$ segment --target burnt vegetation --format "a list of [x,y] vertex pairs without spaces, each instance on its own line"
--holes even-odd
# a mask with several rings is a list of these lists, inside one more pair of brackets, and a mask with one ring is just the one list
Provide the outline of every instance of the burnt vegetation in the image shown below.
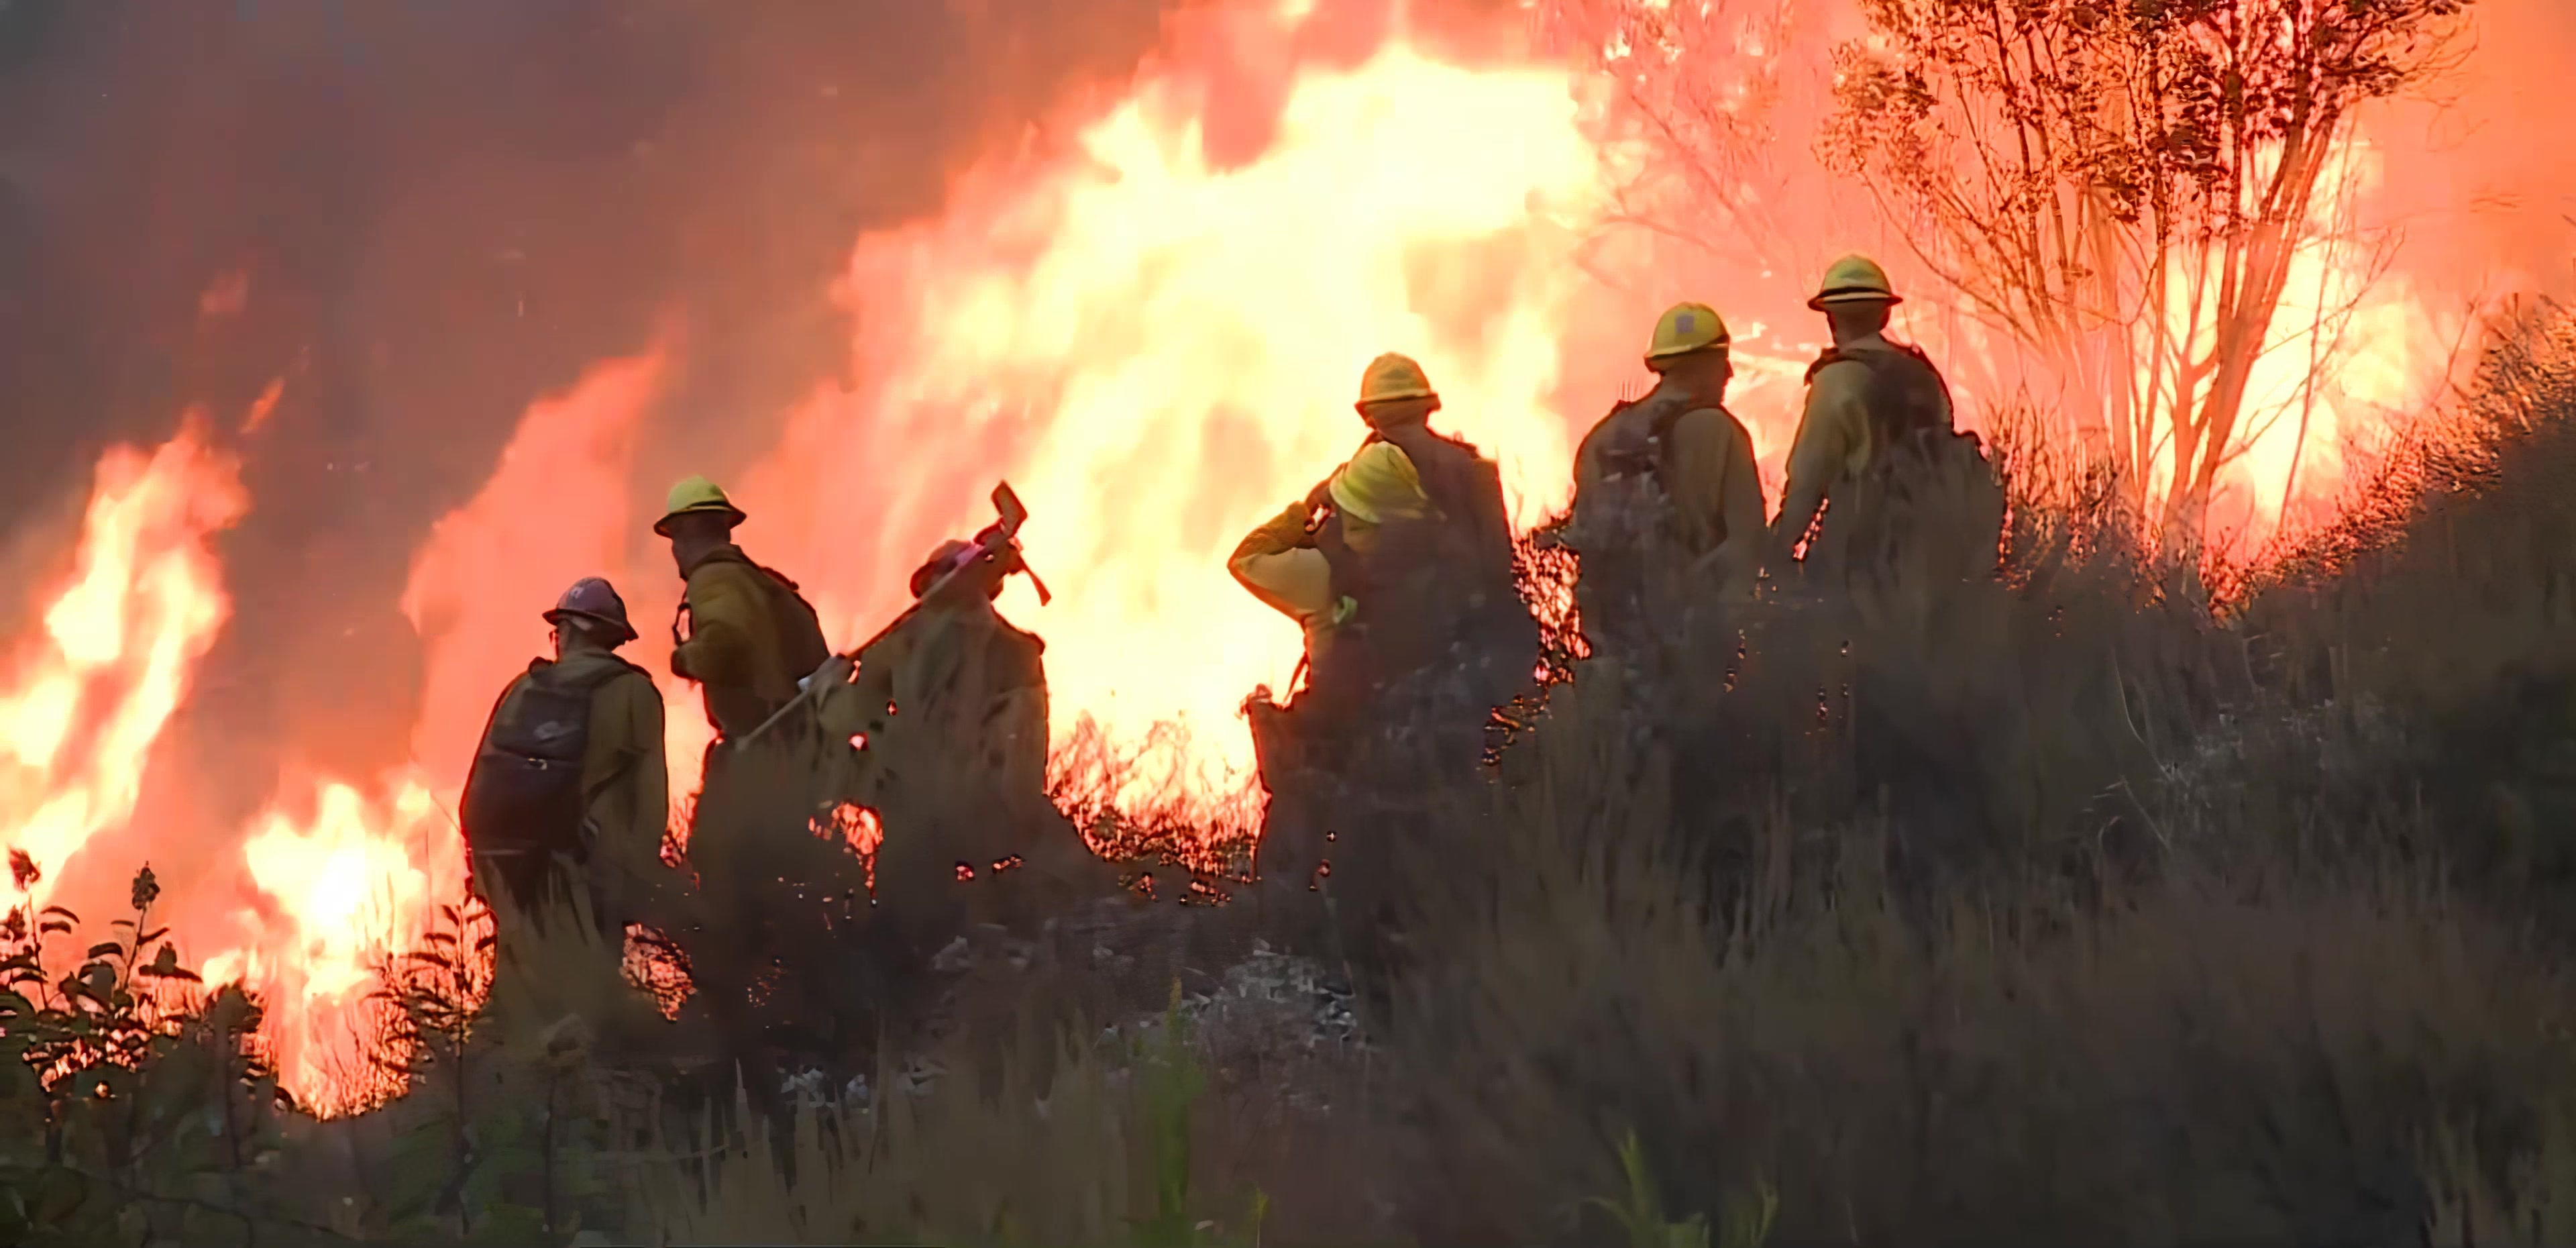
[[[328,1122],[297,1112],[249,1046],[262,1002],[195,984],[152,922],[148,871],[111,939],[79,945],[74,915],[20,906],[1,932],[0,1225],[23,1244],[581,1243],[2119,1242],[2558,1243],[2576,1235],[2576,989],[2566,971],[2576,856],[2576,338],[2564,309],[2537,305],[2504,318],[2471,390],[2356,484],[2342,521],[2235,580],[2176,568],[2146,553],[2137,499],[2013,439],[1998,458],[2014,497],[2000,576],[1988,584],[1893,580],[1853,595],[1789,594],[1670,632],[1647,667],[1620,678],[1587,660],[1565,602],[1566,556],[1533,542],[1522,573],[1549,642],[1545,679],[1500,719],[1486,775],[1334,812],[1334,872],[1316,892],[1250,887],[1215,857],[1002,896],[1013,869],[895,890],[906,825],[890,815],[878,877],[784,774],[701,816],[622,967],[583,914],[543,916],[540,938],[494,946],[478,912],[383,969],[385,1105]],[[1101,783],[1063,770],[1061,801],[1106,844]]]

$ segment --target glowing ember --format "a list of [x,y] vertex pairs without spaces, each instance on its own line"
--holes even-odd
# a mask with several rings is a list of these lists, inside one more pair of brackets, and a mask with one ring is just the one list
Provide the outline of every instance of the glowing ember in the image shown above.
[[7,848],[25,851],[48,873],[38,898],[94,835],[121,827],[136,807],[150,750],[187,693],[194,666],[210,647],[230,612],[209,540],[247,509],[233,460],[209,448],[205,418],[192,411],[176,436],[149,455],[127,446],[110,450],[100,462],[80,541],[77,576],[44,613],[44,635],[18,647],[0,703],[0,824]]
[[[1130,99],[1081,128],[1076,151],[1043,168],[997,165],[968,176],[939,223],[861,239],[844,283],[861,327],[855,358],[882,371],[862,395],[821,399],[796,415],[782,447],[736,491],[752,514],[745,541],[821,587],[822,604],[838,618],[881,619],[902,605],[904,575],[940,536],[973,531],[992,480],[1007,476],[1032,509],[1027,553],[1060,596],[1043,611],[1023,584],[1005,594],[1004,609],[1045,638],[1059,749],[1087,717],[1133,747],[1157,724],[1178,723],[1186,742],[1147,754],[1122,795],[1229,792],[1248,776],[1250,747],[1236,708],[1256,683],[1284,684],[1297,655],[1296,629],[1230,581],[1223,560],[1245,530],[1306,490],[1357,447],[1365,431],[1350,408],[1362,365],[1381,351],[1402,350],[1422,360],[1448,404],[1435,423],[1498,454],[1520,503],[1551,504],[1568,490],[1568,432],[1549,402],[1567,308],[1580,277],[1573,242],[1598,204],[1599,152],[1581,130],[1570,76],[1550,68],[1465,68],[1431,59],[1398,36],[1354,68],[1310,68],[1292,76],[1271,142],[1251,161],[1225,166],[1208,150],[1229,121],[1215,101],[1227,67],[1180,58],[1141,79]],[[1217,42],[1237,50],[1285,41],[1302,11],[1295,5],[1234,12]]]

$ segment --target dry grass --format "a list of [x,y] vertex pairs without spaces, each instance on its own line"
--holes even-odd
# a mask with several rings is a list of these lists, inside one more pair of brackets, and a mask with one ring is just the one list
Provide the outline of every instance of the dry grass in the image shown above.
[[[1693,610],[1643,669],[1613,672],[1571,642],[1560,553],[1523,553],[1549,611],[1551,676],[1488,777],[1341,810],[1330,894],[1185,907],[1121,891],[1116,873],[997,899],[990,880],[865,891],[865,864],[808,825],[802,776],[752,776],[710,807],[647,918],[699,988],[669,1021],[615,982],[578,915],[506,950],[487,1006],[427,1052],[412,1094],[369,1116],[291,1130],[280,1152],[204,1201],[261,1190],[259,1242],[593,1242],[1312,1243],[2553,1243],[2576,1232],[2576,987],[2562,970],[2576,860],[2576,524],[2576,364],[2556,320],[2520,323],[2445,439],[2405,453],[2339,529],[2254,581],[2169,572],[2146,557],[2108,490],[2007,443],[2017,496],[1994,583],[1892,580],[1854,596],[1792,590],[1756,607]],[[1214,999],[1265,938],[1358,1002],[1367,1043],[1308,1043],[1293,999],[1164,1015],[1171,990]],[[1181,807],[1154,826],[1083,830],[1146,855],[1185,858]],[[113,1200],[35,1228],[60,1243],[121,1223]],[[1114,758],[1059,767],[1059,797],[1110,792]]]

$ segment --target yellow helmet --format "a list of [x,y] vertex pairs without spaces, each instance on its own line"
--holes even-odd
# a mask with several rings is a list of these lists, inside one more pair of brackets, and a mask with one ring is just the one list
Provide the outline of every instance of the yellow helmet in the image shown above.
[[667,494],[665,515],[653,526],[657,534],[668,536],[671,521],[679,515],[713,513],[727,515],[730,524],[740,524],[745,518],[744,513],[733,505],[723,490],[704,475],[693,475],[676,483]]
[[1659,361],[1704,350],[1725,350],[1731,347],[1731,335],[1721,317],[1707,305],[1694,302],[1678,303],[1662,314],[1657,323],[1645,358],[1649,368],[1656,368]]
[[1421,485],[1418,470],[1401,450],[1388,442],[1372,442],[1330,478],[1329,491],[1335,506],[1349,519],[1368,525],[1423,517],[1430,505]]
[[1394,400],[1437,397],[1420,365],[1403,354],[1385,353],[1373,360],[1364,372],[1357,403],[1361,405]]
[[1894,292],[1886,273],[1877,263],[1862,255],[1850,255],[1834,262],[1828,269],[1818,294],[1809,301],[1809,308],[1820,311],[1838,305],[1865,303],[1881,303],[1891,305],[1903,302]]

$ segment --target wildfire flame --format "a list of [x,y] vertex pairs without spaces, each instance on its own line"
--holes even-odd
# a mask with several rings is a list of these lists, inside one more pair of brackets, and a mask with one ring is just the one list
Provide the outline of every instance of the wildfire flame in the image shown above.
[[428,649],[425,689],[410,764],[376,780],[371,793],[344,781],[299,775],[253,823],[242,858],[259,897],[240,913],[245,942],[208,960],[207,979],[247,979],[273,998],[263,1037],[291,1092],[322,1110],[353,1108],[384,1089],[367,1074],[366,1049],[378,1042],[372,975],[390,953],[414,947],[445,907],[464,901],[464,846],[453,814],[488,712],[509,677],[547,650],[543,612],[574,579],[623,567],[630,510],[627,485],[636,421],[659,388],[663,359],[652,354],[598,365],[564,396],[532,405],[481,492],[436,524],[415,559],[402,604]]
[[[1707,299],[1736,323],[1746,375],[1736,393],[1775,499],[1814,321],[1794,302],[1742,307],[1751,278],[1650,243],[1619,252],[1631,282],[1603,283],[1587,261],[1633,158],[1570,66],[1451,53],[1395,20],[1353,48],[1347,6],[1275,0],[1176,18],[1168,45],[1121,99],[1060,118],[1060,143],[984,162],[957,179],[939,218],[857,239],[836,288],[854,320],[854,384],[799,403],[776,441],[709,465],[749,513],[743,545],[804,584],[836,645],[854,644],[906,605],[905,576],[939,540],[981,528],[987,489],[1007,477],[1031,507],[1026,552],[1058,594],[1042,611],[1023,582],[1005,592],[1003,609],[1045,638],[1059,755],[1106,741],[1138,762],[1116,797],[1126,804],[1225,803],[1250,781],[1250,744],[1236,707],[1257,683],[1283,684],[1298,653],[1297,630],[1227,578],[1224,558],[1244,531],[1304,493],[1361,441],[1351,403],[1364,362],[1392,349],[1420,359],[1447,404],[1434,423],[1495,455],[1524,521],[1566,498],[1572,438],[1616,397],[1639,390],[1636,352],[1665,303]],[[637,480],[642,422],[681,347],[657,342],[529,408],[487,483],[413,550],[403,604],[429,659],[407,762],[374,776],[334,776],[292,763],[266,806],[235,830],[245,898],[202,965],[209,983],[238,977],[270,999],[265,1041],[292,1091],[326,1112],[365,1102],[373,969],[463,898],[463,846],[451,816],[487,712],[506,681],[547,647],[541,611],[578,576],[611,576],[642,634],[626,656],[665,673],[676,579],[644,530],[663,482]],[[249,506],[234,468],[193,413],[157,452],[117,448],[100,461],[71,579],[9,655],[0,697],[0,830],[58,880],[61,866],[134,813],[147,760],[229,612],[210,540]],[[2295,424],[2263,430],[2235,472],[2254,509],[2278,523],[2336,487],[2341,435],[2424,389],[2420,308],[2396,285],[2362,303],[2348,345],[2362,356],[2300,442]],[[674,802],[692,793],[709,731],[688,685],[662,677]],[[2350,298],[2367,259],[2320,250],[2292,284],[2322,304]],[[239,314],[250,279],[237,273],[208,288],[204,317]],[[884,834],[872,813],[846,807],[828,828],[864,848]],[[2305,363],[2290,350],[2265,362],[2256,390],[2276,394]],[[237,427],[265,435],[282,390],[272,384]],[[1978,340],[1907,322],[1962,355]],[[1799,239],[1831,253],[1867,242]]]
[[8,692],[0,694],[0,819],[10,849],[24,851],[48,874],[40,895],[95,835],[122,827],[139,801],[146,761],[168,722],[186,697],[195,665],[213,643],[230,612],[210,540],[244,514],[248,504],[234,460],[210,447],[204,415],[190,412],[177,435],[150,454],[129,446],[110,449],[99,462],[79,544],[76,575],[43,614],[43,634],[14,648]]
[[[1244,531],[1298,497],[1357,447],[1365,431],[1351,408],[1362,366],[1380,351],[1403,350],[1423,362],[1446,404],[1434,422],[1495,454],[1522,509],[1553,504],[1570,490],[1568,429],[1549,400],[1558,379],[1559,334],[1581,277],[1572,250],[1599,203],[1600,155],[1583,132],[1570,76],[1544,67],[1470,68],[1433,59],[1398,35],[1357,65],[1295,73],[1267,147],[1231,166],[1215,157],[1225,63],[1178,57],[1143,76],[1127,100],[1081,128],[1071,153],[1049,164],[997,163],[968,174],[939,221],[860,239],[841,287],[861,328],[852,353],[862,363],[891,361],[861,394],[812,402],[738,491],[769,557],[814,580],[838,620],[879,620],[901,604],[903,574],[943,535],[973,531],[990,480],[1007,476],[1032,509],[1026,552],[1060,595],[1045,610],[1016,582],[1002,606],[1044,637],[1059,748],[1088,720],[1140,747],[1159,725],[1179,724],[1186,742],[1148,755],[1122,795],[1227,792],[1248,775],[1251,751],[1236,708],[1257,682],[1283,684],[1299,653],[1295,628],[1229,580],[1224,560]],[[1295,11],[1234,12],[1212,38],[1234,49],[1293,34]]]

